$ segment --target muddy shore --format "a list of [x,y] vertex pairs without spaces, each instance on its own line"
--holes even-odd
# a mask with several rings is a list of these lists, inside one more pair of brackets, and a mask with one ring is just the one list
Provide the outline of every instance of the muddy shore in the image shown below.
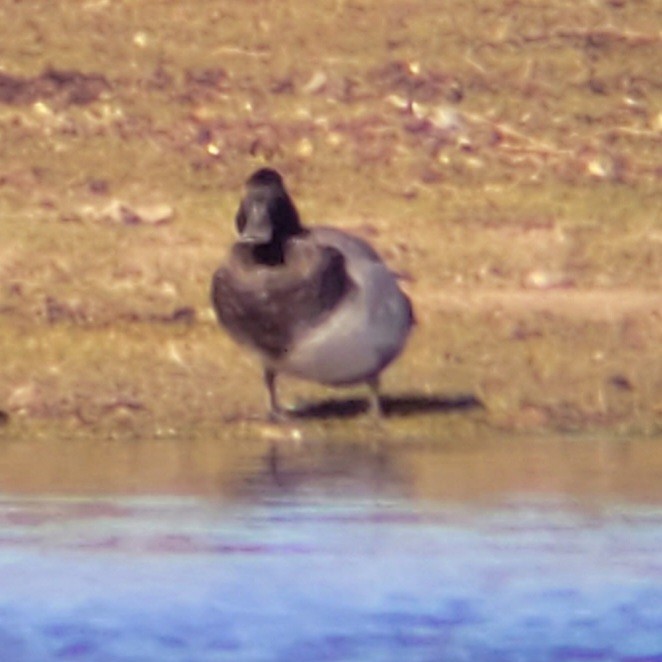
[[662,428],[662,87],[653,72],[659,61],[660,15],[655,2],[578,5],[562,1],[495,9],[490,3],[328,2],[314,4],[263,1],[232,7],[168,5],[158,2],[17,3],[0,6],[0,356],[1,438],[213,437],[226,440],[316,437],[371,439],[375,434],[362,419],[362,391],[331,391],[296,382],[284,382],[284,398],[308,403],[305,416],[277,430],[259,420],[264,400],[258,367],[217,329],[207,300],[210,275],[232,240],[232,218],[244,178],[265,163],[282,170],[308,224],[332,223],[370,239],[398,273],[415,304],[419,325],[404,356],[386,373],[387,435],[397,438],[467,437],[479,431],[661,436]]

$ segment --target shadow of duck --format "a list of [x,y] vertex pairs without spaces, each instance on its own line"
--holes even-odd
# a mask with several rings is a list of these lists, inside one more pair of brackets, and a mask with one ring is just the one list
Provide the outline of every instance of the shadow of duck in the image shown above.
[[[383,414],[387,417],[405,417],[426,414],[441,414],[462,411],[469,411],[483,408],[483,404],[478,398],[471,394],[460,394],[453,396],[417,395],[383,396],[382,401]],[[318,402],[300,406],[289,413],[291,417],[301,419],[312,419],[323,420],[337,418],[346,419],[356,417],[366,413],[370,407],[369,400],[358,398],[329,398]]]

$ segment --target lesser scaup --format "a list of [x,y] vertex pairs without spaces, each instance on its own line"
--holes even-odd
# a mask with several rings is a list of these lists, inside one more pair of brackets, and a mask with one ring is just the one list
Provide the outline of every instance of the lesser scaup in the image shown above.
[[271,418],[284,416],[276,394],[276,377],[280,372],[327,385],[341,386],[365,383],[370,387],[370,409],[378,416],[382,411],[378,388],[380,372],[400,354],[414,321],[410,300],[401,290],[394,275],[367,242],[341,230],[325,227],[305,228],[278,172],[269,168],[262,168],[253,173],[246,183],[246,191],[235,217],[238,240],[232,247],[228,257],[215,273],[212,280],[211,297],[219,322],[235,340],[257,352],[263,363],[265,384],[268,390]]

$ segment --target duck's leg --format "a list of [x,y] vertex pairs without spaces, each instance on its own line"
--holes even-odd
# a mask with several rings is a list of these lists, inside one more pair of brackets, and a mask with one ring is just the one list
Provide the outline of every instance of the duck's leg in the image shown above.
[[378,420],[382,419],[384,413],[379,391],[379,379],[377,375],[366,382],[369,389],[369,413],[374,419]]
[[269,411],[268,416],[270,420],[275,421],[283,420],[286,416],[286,412],[282,408],[278,400],[276,386],[276,382],[277,372],[268,367],[264,367],[264,380],[268,393],[268,407]]

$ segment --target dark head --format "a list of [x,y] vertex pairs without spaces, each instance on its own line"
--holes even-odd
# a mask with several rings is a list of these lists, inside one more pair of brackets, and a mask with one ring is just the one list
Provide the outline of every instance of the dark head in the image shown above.
[[253,173],[246,182],[246,194],[242,200],[235,219],[240,242],[257,246],[272,245],[282,245],[288,238],[303,233],[303,229],[295,206],[284,186],[282,178],[278,172],[269,168],[262,168]]

